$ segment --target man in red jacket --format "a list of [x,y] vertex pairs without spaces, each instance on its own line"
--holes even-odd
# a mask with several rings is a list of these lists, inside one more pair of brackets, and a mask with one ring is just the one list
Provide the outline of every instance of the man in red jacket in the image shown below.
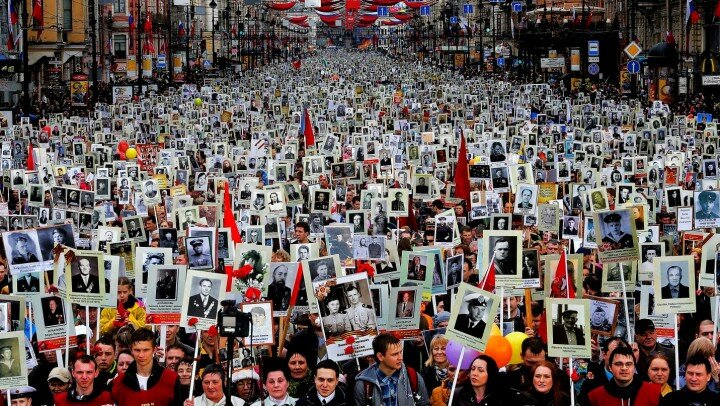
[[125,373],[121,373],[113,380],[112,389],[112,395],[118,406],[181,406],[183,402],[180,386],[180,382],[176,373],[163,367],[154,359],[156,335],[150,330],[142,328],[133,332],[130,346],[134,361],[130,365]]
[[635,374],[635,361],[632,349],[623,346],[619,346],[610,354],[609,363],[610,371],[613,377],[606,384],[593,390],[589,394],[590,405],[595,406],[619,406],[632,404],[634,406],[657,406],[661,397],[660,390],[660,386],[652,383],[641,381]]
[[100,387],[93,384],[99,373],[94,358],[88,355],[83,355],[76,359],[73,365],[72,375],[75,382],[68,392],[63,392],[55,394],[55,406],[113,406],[115,403],[110,393]]

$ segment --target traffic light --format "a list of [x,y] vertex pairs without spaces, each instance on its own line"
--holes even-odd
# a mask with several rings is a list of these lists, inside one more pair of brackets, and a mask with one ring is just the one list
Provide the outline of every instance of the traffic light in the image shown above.
[[244,23],[239,23],[238,26],[238,35],[240,35],[240,36],[244,35]]
[[489,18],[485,18],[484,20],[485,30],[486,33],[490,33],[491,31],[490,20]]

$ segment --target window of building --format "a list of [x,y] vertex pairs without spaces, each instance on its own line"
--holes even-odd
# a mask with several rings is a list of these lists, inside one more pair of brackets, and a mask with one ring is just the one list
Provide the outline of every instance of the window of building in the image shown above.
[[115,14],[125,14],[127,11],[127,7],[126,0],[114,0],[113,5],[113,10]]
[[62,0],[63,10],[63,29],[70,32],[73,28],[73,9],[72,0]]
[[113,52],[116,57],[122,59],[127,59],[127,37],[124,35],[113,35]]

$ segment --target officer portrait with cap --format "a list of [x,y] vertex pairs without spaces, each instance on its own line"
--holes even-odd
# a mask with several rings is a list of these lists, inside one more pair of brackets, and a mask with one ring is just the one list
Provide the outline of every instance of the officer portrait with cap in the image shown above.
[[605,309],[599,304],[595,306],[590,318],[590,322],[591,330],[595,330],[607,333],[610,333],[612,329],[612,324],[609,319]]
[[698,194],[697,200],[696,215],[695,214],[696,219],[701,220],[707,220],[716,219],[720,218],[720,214],[713,210],[716,203],[717,197],[717,192],[713,191],[703,191]]
[[34,263],[39,261],[37,253],[36,253],[34,241],[25,233],[15,233],[8,236],[8,241],[12,246],[11,264],[21,264]]
[[479,338],[483,336],[485,330],[486,324],[483,318],[485,311],[488,306],[488,301],[481,293],[470,293],[465,296],[463,300],[467,304],[467,314],[458,314],[455,323],[455,330]]
[[584,330],[576,326],[579,314],[577,310],[569,309],[561,312],[561,320],[556,320],[553,326],[553,338],[552,342],[557,345],[576,345],[580,346],[585,345]]
[[633,237],[622,230],[622,216],[617,213],[609,213],[602,219],[605,225],[605,234],[602,239],[602,243],[609,243],[612,249],[634,248]]
[[5,394],[10,393],[11,406],[31,406],[33,397],[36,393],[36,389],[31,386],[23,386],[21,387],[13,388],[8,390]]
[[188,241],[188,252],[190,252],[189,259],[189,265],[191,269],[209,269],[213,267],[212,259],[210,255],[204,251],[204,238],[189,238]]

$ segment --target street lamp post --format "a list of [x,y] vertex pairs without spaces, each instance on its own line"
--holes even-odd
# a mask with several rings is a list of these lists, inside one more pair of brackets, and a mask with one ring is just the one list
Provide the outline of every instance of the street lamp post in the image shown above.
[[209,5],[211,8],[211,13],[212,35],[212,63],[214,67],[216,63],[215,40],[215,9],[217,8],[217,4],[215,0],[212,0]]
[[91,28],[90,37],[91,35],[92,69],[92,84],[93,88],[91,94],[91,107],[94,107],[98,98],[98,86],[97,67],[98,69],[97,60],[97,50],[96,27],[97,22],[95,8],[95,0],[89,0],[89,13],[90,11],[89,22]]

